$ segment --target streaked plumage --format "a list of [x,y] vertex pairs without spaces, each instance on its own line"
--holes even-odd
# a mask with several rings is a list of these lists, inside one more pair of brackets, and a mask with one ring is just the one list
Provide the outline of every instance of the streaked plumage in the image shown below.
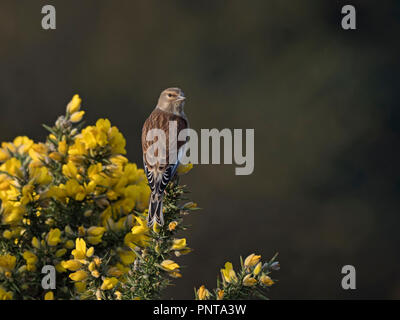
[[[169,125],[170,121],[176,121],[177,127],[177,138],[181,130],[190,127],[183,110],[185,98],[184,94],[180,88],[170,88],[163,91],[160,96],[157,106],[144,123],[142,131],[142,145],[144,165],[145,170],[149,185],[151,189],[151,193],[148,216],[148,226],[152,227],[155,222],[162,226],[164,223],[162,204],[165,188],[175,175],[179,162],[179,155],[183,152],[186,141],[171,141],[171,146],[176,146],[178,158],[170,164],[169,151],[170,142],[169,141]],[[162,161],[157,162],[153,165],[148,162],[146,158],[146,153],[149,148],[155,141],[146,141],[147,133],[152,129],[159,129],[163,130],[166,136],[166,144],[165,148],[166,152],[165,164],[161,164]],[[156,157],[159,154],[155,153]]]

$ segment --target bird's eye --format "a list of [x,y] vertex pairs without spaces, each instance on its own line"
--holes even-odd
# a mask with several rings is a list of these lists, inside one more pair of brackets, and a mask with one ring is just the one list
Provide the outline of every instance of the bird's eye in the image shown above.
[[168,94],[168,97],[172,97],[172,94]]

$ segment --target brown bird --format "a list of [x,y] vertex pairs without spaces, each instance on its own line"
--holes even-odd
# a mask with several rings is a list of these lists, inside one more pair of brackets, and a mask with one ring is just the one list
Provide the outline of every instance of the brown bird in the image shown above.
[[[156,223],[161,226],[164,225],[163,208],[162,204],[164,192],[168,184],[174,176],[179,165],[180,158],[184,152],[186,141],[178,141],[177,138],[181,130],[188,128],[189,124],[186,116],[184,112],[185,96],[182,90],[178,88],[168,88],[161,93],[156,107],[144,123],[142,131],[142,144],[144,167],[148,182],[151,189],[151,194],[147,222],[148,226],[151,227]],[[158,139],[148,141],[147,137],[149,132],[154,129],[158,129],[163,131],[165,135],[165,143],[160,150],[155,150],[153,159],[150,155],[150,147],[158,141]],[[170,136],[170,123],[175,121],[177,133]],[[169,152],[171,146],[177,155],[170,158]]]

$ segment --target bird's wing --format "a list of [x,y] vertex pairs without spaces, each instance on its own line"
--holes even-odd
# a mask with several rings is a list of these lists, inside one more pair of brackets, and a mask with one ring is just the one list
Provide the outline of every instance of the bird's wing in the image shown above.
[[144,169],[148,182],[148,183],[152,193],[155,191],[156,187],[156,185],[154,175],[154,170],[150,171],[146,163],[145,156],[144,154],[143,156]]
[[[163,193],[167,185],[171,180],[175,174],[179,165],[179,159],[181,158],[184,147],[187,141],[169,141],[169,121],[177,121],[177,137],[180,131],[188,127],[188,122],[185,118],[157,109],[156,108],[146,121],[143,127],[142,136],[142,145],[143,151],[145,172],[151,189],[153,193],[155,192],[160,194]],[[166,137],[166,164],[160,164],[150,165],[146,158],[146,152],[153,142],[146,140],[147,132],[155,128],[164,130]],[[176,147],[178,152],[177,159],[172,160],[169,157],[169,146]],[[170,163],[171,160],[175,163]]]
[[158,186],[158,190],[157,190],[160,194],[163,193],[166,187],[170,181],[171,181],[175,174],[178,166],[179,166],[179,162],[178,160],[175,164],[167,166],[165,170],[162,175],[161,180]]

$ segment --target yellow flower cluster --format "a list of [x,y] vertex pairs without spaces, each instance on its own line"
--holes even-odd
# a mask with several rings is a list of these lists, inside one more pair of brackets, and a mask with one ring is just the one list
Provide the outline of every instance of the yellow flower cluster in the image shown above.
[[[260,274],[262,270],[262,263],[260,260],[262,255],[257,255],[253,253],[246,258],[244,262],[244,270],[246,273],[242,281],[243,286],[251,287],[255,285],[259,282],[266,286],[270,286],[274,284],[274,282],[269,276],[264,273]],[[221,269],[221,273],[223,277],[223,282],[229,283],[238,281],[235,271],[234,271],[232,263],[228,262],[225,264],[225,268]]]
[[222,288],[218,287],[212,294],[203,284],[196,292],[196,299],[203,300],[214,298],[218,300],[227,299],[238,299],[251,294],[251,288],[255,288],[259,291],[272,286],[275,282],[270,278],[269,274],[274,270],[279,270],[279,262],[275,262],[276,255],[267,263],[263,264],[261,261],[261,255],[257,255],[253,253],[246,257],[246,258],[242,264],[242,270],[238,273],[236,273],[231,262],[226,262],[224,268],[221,269],[222,283]]
[[[30,203],[39,199],[38,189],[41,189],[53,180],[47,168],[43,166],[42,161],[47,149],[44,144],[36,144],[27,137],[18,137],[12,142],[6,143],[2,143],[2,147],[0,150],[0,162],[3,162],[0,166],[0,199],[2,204],[1,213],[1,220],[2,224],[16,226],[21,225],[23,217],[26,213],[26,206]],[[5,237],[16,237],[23,230],[15,228],[13,233],[6,232]],[[30,159],[29,164],[24,166],[22,162],[27,158]]]
[[115,126],[112,127],[110,121],[106,119],[99,119],[95,126],[89,126],[81,131],[83,132],[75,139],[75,143],[68,149],[68,154],[72,156],[74,160],[78,161],[87,155],[94,155],[95,153],[106,152],[110,154],[126,154],[125,145],[126,147],[126,142],[123,136]]
[[14,269],[16,265],[16,257],[12,255],[8,254],[6,254],[0,256],[0,273],[3,273],[6,277],[10,277],[11,275],[11,273]]
[[[50,133],[45,143],[37,143],[25,136],[17,137],[11,142],[2,142],[0,150],[0,196],[1,204],[0,215],[1,227],[0,242],[6,243],[5,249],[0,251],[0,283],[5,286],[0,288],[0,299],[12,298],[7,289],[7,278],[34,276],[34,272],[46,264],[53,263],[58,273],[71,272],[68,277],[78,293],[83,293],[90,278],[103,282],[98,286],[102,290],[112,290],[129,270],[129,266],[135,262],[136,256],[134,250],[143,249],[148,245],[150,231],[146,225],[146,214],[150,193],[144,171],[126,159],[126,142],[121,132],[106,119],[99,119],[94,126],[88,126],[80,131],[74,126],[81,121],[85,112],[81,110],[81,98],[76,94],[67,106],[65,116],[60,116],[53,128],[46,127]],[[108,254],[107,266],[102,265],[102,259],[93,255],[94,247],[86,248],[87,243],[98,248],[101,255]],[[57,293],[50,291],[44,295],[46,299],[57,298]],[[70,283],[66,279],[64,295]],[[71,259],[66,258],[69,254]]]
[[7,291],[3,288],[0,285],[0,300],[12,300],[13,296],[12,292],[11,291]]
[[[106,207],[101,216],[103,226],[107,227],[108,218],[127,215],[136,207],[138,211],[143,211],[147,205],[150,192],[143,170],[137,168],[136,164],[129,163],[127,158],[122,155],[126,153],[125,148],[125,140],[116,127],[111,127],[109,120],[99,119],[95,126],[90,126],[82,130],[81,134],[77,135],[72,145],[62,148],[64,153],[68,154],[67,159],[62,166],[62,174],[67,178],[66,182],[54,185],[47,192],[47,197],[53,197],[60,201],[67,203],[69,199],[81,201],[97,199],[97,205]],[[106,157],[108,161],[104,163],[92,160],[100,156]]]

